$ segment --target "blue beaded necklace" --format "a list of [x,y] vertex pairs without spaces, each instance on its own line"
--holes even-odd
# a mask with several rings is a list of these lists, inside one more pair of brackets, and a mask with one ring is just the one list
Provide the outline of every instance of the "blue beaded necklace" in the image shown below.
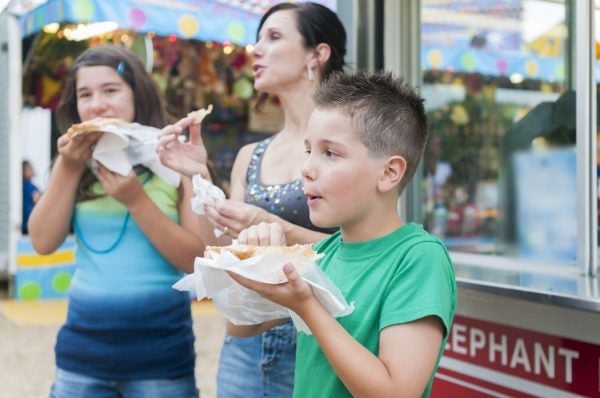
[[[90,245],[84,237],[81,229],[78,224],[75,215],[73,218],[73,224],[74,230],[79,240],[86,249],[96,254],[105,254],[111,252],[122,240],[125,234],[126,228],[131,215],[129,211],[127,211],[122,225],[119,233],[115,241],[108,247],[104,249],[97,249]],[[145,186],[147,182],[149,182],[153,175],[152,173],[149,173],[143,181],[141,186]]]

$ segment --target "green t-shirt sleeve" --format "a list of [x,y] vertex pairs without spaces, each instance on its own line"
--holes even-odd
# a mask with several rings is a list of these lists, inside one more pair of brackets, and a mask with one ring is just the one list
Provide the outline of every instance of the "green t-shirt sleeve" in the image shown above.
[[380,319],[380,330],[391,325],[410,322],[429,316],[436,316],[440,318],[445,328],[444,336],[447,336],[452,320],[456,304],[456,289],[454,273],[447,251],[441,242],[431,241],[424,241],[414,245],[401,259],[396,272],[388,285]]

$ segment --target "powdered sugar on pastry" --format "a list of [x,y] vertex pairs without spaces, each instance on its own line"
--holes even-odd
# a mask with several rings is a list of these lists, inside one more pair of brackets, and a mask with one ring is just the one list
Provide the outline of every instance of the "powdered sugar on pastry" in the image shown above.
[[242,263],[250,262],[249,267],[243,267],[231,270],[251,279],[257,280],[269,283],[281,283],[287,280],[282,270],[282,266],[288,262],[292,263],[300,275],[304,275],[314,262],[323,256],[314,251],[311,244],[298,244],[290,246],[261,246],[247,245],[235,243],[229,246],[207,246],[205,250],[205,258],[215,258],[215,256],[220,256],[225,252],[229,252]]
[[228,251],[235,255],[238,259],[243,260],[254,257],[271,253],[284,254],[298,254],[304,256],[307,260],[312,261],[316,260],[318,257],[318,253],[314,251],[311,244],[297,244],[290,246],[262,246],[239,244],[234,244],[229,246],[207,246],[205,250],[205,255],[210,251],[220,253],[223,251]]

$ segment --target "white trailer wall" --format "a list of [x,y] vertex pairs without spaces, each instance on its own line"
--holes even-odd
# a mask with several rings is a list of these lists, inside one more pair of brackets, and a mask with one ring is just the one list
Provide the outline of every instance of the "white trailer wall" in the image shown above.
[[21,42],[17,20],[5,10],[0,15],[0,275],[15,271],[16,251],[16,242],[20,234],[22,190],[21,183],[21,169],[20,164],[21,156],[19,134],[19,121],[22,101]]
[[[10,210],[9,169],[9,139],[10,135],[9,110],[9,100],[8,95],[0,95],[0,273],[4,273],[8,270],[9,246]],[[9,65],[7,17],[6,13],[0,13],[0,66],[0,93],[8,93],[9,77]]]

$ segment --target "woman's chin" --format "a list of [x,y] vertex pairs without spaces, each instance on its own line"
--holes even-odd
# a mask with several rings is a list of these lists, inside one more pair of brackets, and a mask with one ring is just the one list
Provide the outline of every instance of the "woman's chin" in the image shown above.
[[271,85],[267,84],[264,82],[260,80],[255,80],[254,85],[255,90],[259,92],[266,93],[270,93]]

